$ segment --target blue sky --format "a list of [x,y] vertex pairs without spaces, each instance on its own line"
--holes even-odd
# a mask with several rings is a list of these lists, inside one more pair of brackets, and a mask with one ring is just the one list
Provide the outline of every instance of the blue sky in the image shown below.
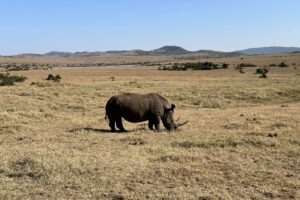
[[166,45],[179,45],[189,50],[210,49],[214,50],[231,51],[252,47],[271,46],[300,46],[300,0],[294,0],[159,0],[25,0],[0,0],[0,55],[7,55],[25,53],[43,53],[54,50],[59,51],[97,51],[131,49],[141,49],[150,50]]

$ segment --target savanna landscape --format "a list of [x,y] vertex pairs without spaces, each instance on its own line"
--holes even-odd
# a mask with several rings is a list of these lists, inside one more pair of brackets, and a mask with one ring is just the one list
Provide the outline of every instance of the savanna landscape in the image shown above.
[[[0,73],[27,77],[25,81],[9,86],[0,86],[0,199],[7,199],[200,199],[300,199],[300,53],[249,56],[245,55],[235,55],[229,56],[198,53],[191,55],[139,55],[126,53],[88,56],[39,56],[29,55],[0,57]],[[147,122],[135,124],[123,121],[127,133],[112,133],[105,118],[105,104],[111,96],[127,92],[140,93],[159,93],[176,105],[175,117],[189,122],[172,133],[163,129],[158,133],[148,129]],[[161,66],[186,63],[211,62],[221,65],[226,63],[229,67],[210,70],[157,70]],[[8,70],[7,65],[31,65],[27,70]],[[264,68],[268,70],[266,78],[262,78],[256,73],[258,68]],[[61,80],[57,81],[46,80],[49,74],[60,75]],[[240,63],[250,63],[254,66],[238,68]],[[279,63],[286,63],[285,67],[280,67]]]

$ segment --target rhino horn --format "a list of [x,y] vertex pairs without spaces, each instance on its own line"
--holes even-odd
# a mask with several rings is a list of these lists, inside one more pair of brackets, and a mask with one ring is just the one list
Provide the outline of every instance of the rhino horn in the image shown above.
[[184,125],[188,123],[188,121],[186,121],[182,123],[177,123],[175,127],[176,128],[177,128]]

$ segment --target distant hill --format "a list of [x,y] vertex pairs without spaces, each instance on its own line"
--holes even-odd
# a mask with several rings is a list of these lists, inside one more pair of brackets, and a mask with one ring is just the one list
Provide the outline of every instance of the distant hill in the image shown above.
[[65,57],[73,55],[73,53],[67,52],[52,51],[44,54],[46,56],[60,56]]
[[109,50],[111,51],[107,51],[104,53],[113,54],[120,54],[128,52],[127,50]]
[[150,51],[150,53],[155,54],[174,55],[185,54],[187,54],[191,52],[181,47],[177,46],[163,46],[165,47],[161,47],[161,48]]
[[195,56],[200,55],[207,58],[212,57],[231,57],[245,55],[258,55],[265,54],[270,55],[268,54],[283,53],[295,53],[300,52],[300,48],[296,47],[279,47],[273,46],[269,47],[251,48],[243,50],[236,51],[230,52],[215,51],[211,50],[206,50],[190,51],[178,46],[163,46],[163,47],[149,51],[137,49],[131,50],[113,50],[101,52],[100,51],[90,52],[85,51],[72,53],[73,52],[67,52],[53,51],[43,54],[31,54],[29,53],[16,55],[19,56],[59,56],[63,57],[76,56],[96,56],[105,54],[118,55],[132,55],[136,56],[143,55],[188,55]]
[[68,52],[52,51],[44,54],[40,54],[41,57],[42,56],[59,56],[63,57],[76,56],[94,56],[106,54],[119,55],[133,55],[137,56],[142,55],[193,55],[197,54],[197,55],[201,54],[202,56],[209,57],[230,57],[243,55],[242,53],[237,51],[235,52],[225,52],[208,50],[190,51],[178,46],[163,46],[163,47],[156,49],[148,51],[138,49],[130,50],[113,50],[102,52],[96,51],[98,52],[89,52],[85,51],[72,53]]
[[237,51],[245,54],[249,55],[266,54],[285,53],[290,53],[298,51],[300,51],[300,48],[296,47],[278,47],[275,46],[271,47],[267,47],[255,48],[251,48],[243,50]]
[[228,57],[240,56],[244,54],[242,53],[237,51],[233,52],[224,52],[220,51],[206,50],[197,50],[199,51],[195,51],[194,53],[205,54],[213,56]]

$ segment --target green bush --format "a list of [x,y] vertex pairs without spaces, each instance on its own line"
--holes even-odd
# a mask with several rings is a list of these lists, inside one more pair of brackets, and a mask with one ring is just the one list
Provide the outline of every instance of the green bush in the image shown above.
[[288,67],[288,65],[286,63],[282,62],[279,64],[279,67]]
[[256,70],[256,74],[261,74],[266,73],[264,74],[268,73],[268,69],[264,68],[257,68]]
[[27,78],[23,76],[14,76],[16,75],[10,76],[9,73],[4,74],[0,73],[0,86],[10,86],[14,85],[15,82],[24,82]]
[[256,67],[256,65],[249,63],[240,63],[242,64],[238,64],[236,67],[236,69],[239,69],[237,70],[242,69],[246,67]]
[[217,64],[210,62],[198,62],[194,63],[174,63],[173,65],[166,67],[168,66],[162,66],[158,67],[158,70],[169,70],[178,71],[195,70],[211,70],[225,68],[223,69],[228,68],[229,64],[227,64],[225,63],[220,66]]
[[256,69],[256,74],[260,74],[259,78],[267,78],[268,69],[264,68],[260,68]]
[[271,64],[268,66],[273,67],[279,66],[276,64]]
[[227,69],[229,66],[229,64],[224,63],[222,64],[222,68],[223,68]]
[[260,74],[259,78],[267,78],[267,77],[266,73],[261,73],[263,74]]
[[45,79],[47,80],[51,80],[57,82],[58,82],[62,79],[60,75],[56,74],[58,75],[49,74],[47,78]]

